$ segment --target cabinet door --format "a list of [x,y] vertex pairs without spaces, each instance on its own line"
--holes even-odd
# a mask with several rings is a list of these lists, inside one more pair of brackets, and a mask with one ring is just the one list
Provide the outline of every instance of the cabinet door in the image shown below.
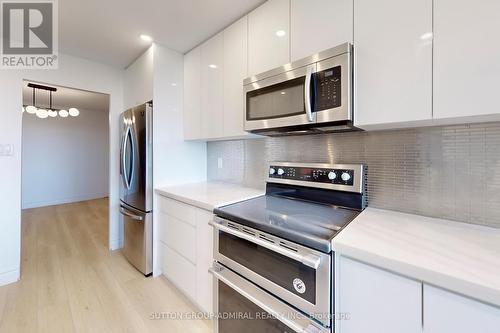
[[212,217],[212,213],[201,209],[197,211],[197,240],[196,244],[197,248],[196,287],[197,285],[197,302],[203,311],[211,312],[213,307],[213,283],[212,276],[208,271],[211,266],[212,268],[213,260],[213,228],[208,224]]
[[496,114],[500,119],[500,109],[498,105],[498,80],[500,73],[500,1],[496,0],[486,0],[478,2],[470,1],[442,0],[434,0],[434,117],[439,119],[469,116],[490,115]]
[[198,47],[184,55],[184,138],[187,140],[197,139],[201,138],[201,57],[201,51],[200,47]]
[[201,132],[204,139],[223,137],[223,98],[224,44],[223,33],[219,33],[201,45],[201,79],[202,83],[201,92]]
[[257,74],[285,64],[290,61],[290,46],[289,48],[290,36],[290,0],[269,0],[248,15],[248,49],[249,75]]
[[349,319],[339,320],[335,324],[340,328],[338,332],[345,333],[357,333],[361,332],[380,333],[422,333],[421,312],[421,283],[357,261],[340,256],[337,262],[339,271],[336,291],[341,294],[336,297],[339,301],[336,312],[349,314]]
[[354,0],[355,94],[355,124],[360,127],[369,129],[370,127],[391,128],[400,127],[401,123],[421,121],[431,121],[432,117],[432,0],[378,0]]
[[294,61],[326,49],[333,47],[346,42],[352,42],[353,38],[353,0],[291,0],[291,61]]
[[434,287],[428,285],[424,285],[424,328],[426,333],[441,333],[445,332],[460,333],[480,332],[483,333],[498,333],[500,330],[500,308],[493,307],[471,299]]
[[224,127],[224,136],[229,137],[247,135],[243,128],[244,124],[244,104],[243,81],[247,76],[248,72],[247,35],[247,16],[241,19],[224,30]]

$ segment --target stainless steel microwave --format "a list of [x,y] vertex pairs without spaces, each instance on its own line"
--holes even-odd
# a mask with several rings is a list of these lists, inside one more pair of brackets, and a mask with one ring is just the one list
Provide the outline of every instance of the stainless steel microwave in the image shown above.
[[245,106],[245,122],[244,127],[246,131],[266,135],[285,135],[354,130],[353,123],[353,46],[349,42],[319,53],[248,78],[244,80]]

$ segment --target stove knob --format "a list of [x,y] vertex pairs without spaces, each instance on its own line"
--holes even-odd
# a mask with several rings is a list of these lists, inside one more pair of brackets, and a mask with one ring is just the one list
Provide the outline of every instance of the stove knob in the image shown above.
[[277,172],[276,171],[275,169],[271,167],[269,170],[269,174],[272,175],[273,175]]
[[280,176],[284,174],[285,172],[283,169],[279,168],[278,171],[278,175],[280,175]]
[[331,181],[332,180],[336,179],[337,176],[335,172],[333,171],[332,171],[328,173],[328,177]]
[[348,181],[351,179],[351,175],[349,173],[343,172],[341,176],[342,180],[347,182]]

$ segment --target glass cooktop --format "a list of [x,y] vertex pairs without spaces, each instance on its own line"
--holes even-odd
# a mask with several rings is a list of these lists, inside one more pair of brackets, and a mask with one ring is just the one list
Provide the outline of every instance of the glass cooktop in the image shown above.
[[331,241],[337,232],[356,217],[361,211],[301,200],[272,195],[265,195],[256,198],[215,209],[214,213],[221,217],[285,239],[327,253],[331,252]]

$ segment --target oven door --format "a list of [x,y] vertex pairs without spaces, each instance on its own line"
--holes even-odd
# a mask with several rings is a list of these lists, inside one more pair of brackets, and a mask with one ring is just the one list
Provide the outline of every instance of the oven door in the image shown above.
[[216,216],[211,224],[214,228],[214,256],[215,260],[302,311],[316,318],[325,326],[330,326],[329,314],[331,314],[331,296],[332,264],[330,255],[284,240],[263,232],[226,220]]
[[215,293],[214,308],[218,317],[214,322],[215,326],[214,333],[253,333],[257,332],[276,333],[330,333],[331,329],[323,327],[303,314],[258,287],[230,270],[214,262],[214,266],[210,271],[214,277],[214,289]]
[[316,71],[316,63],[305,66],[277,75],[262,79],[244,86],[246,99],[245,108],[245,131],[255,131],[314,123],[316,121],[313,109],[313,76]]

